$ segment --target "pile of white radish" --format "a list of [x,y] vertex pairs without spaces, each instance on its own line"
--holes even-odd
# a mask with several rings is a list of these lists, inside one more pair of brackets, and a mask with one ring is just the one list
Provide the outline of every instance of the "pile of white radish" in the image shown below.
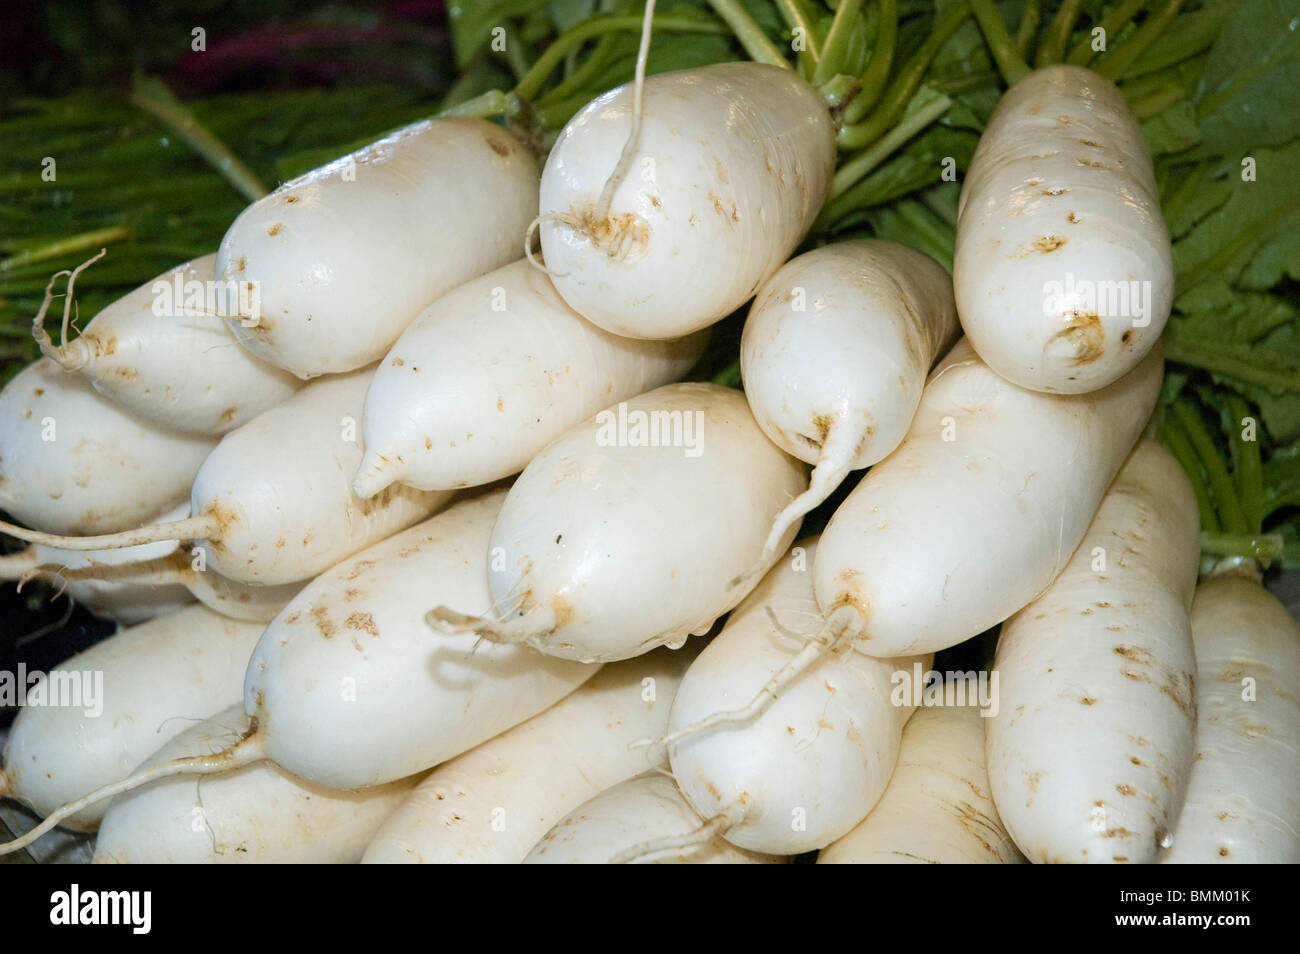
[[[54,282],[33,328],[43,356],[0,391],[0,530],[31,545],[0,557],[0,579],[47,580],[96,612],[132,626],[51,671],[8,732],[0,790],[42,819],[0,850],[18,851],[57,825],[97,834],[96,863],[720,863],[926,863],[1300,861],[1300,629],[1245,564],[1200,583],[1197,501],[1175,458],[1144,439],[1164,372],[1158,339],[1172,301],[1172,258],[1140,129],[1113,85],[1080,67],[1033,71],[1002,99],[962,187],[954,276],[921,252],[879,238],[844,241],[797,253],[832,186],[837,118],[796,71],[740,62],[643,78],[599,96],[571,120],[540,167],[533,146],[484,119],[442,118],[418,123],[278,188],[235,219],[216,254],[180,265],[106,308],[70,341],[71,272],[58,343],[43,328]],[[714,324],[751,300],[738,357],[745,391],[690,380]],[[1001,625],[995,657],[987,669],[942,672],[945,652]],[[794,543],[804,518],[820,507],[825,531]],[[830,513],[836,487],[871,468]]]

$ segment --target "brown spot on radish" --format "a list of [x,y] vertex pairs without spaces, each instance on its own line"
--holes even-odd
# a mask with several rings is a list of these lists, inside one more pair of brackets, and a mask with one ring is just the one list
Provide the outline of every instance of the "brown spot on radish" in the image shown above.
[[1130,756],[1130,762],[1137,766],[1142,766],[1142,761],[1138,757],[1134,756]]
[[1052,235],[1041,236],[1032,243],[1033,248],[1037,251],[1043,253],[1050,253],[1062,247],[1067,244],[1067,240],[1063,237]]
[[246,269],[246,257],[241,254],[232,264],[232,271],[237,273],[242,272]]
[[1042,772],[1034,772],[1032,773],[1024,773],[1026,784],[1031,793],[1036,793],[1042,776]]
[[1132,331],[1132,329],[1125,330],[1121,336],[1121,343],[1126,345],[1130,343],[1132,338]]
[[1218,854],[1222,857],[1226,857],[1230,854],[1229,849],[1225,846],[1221,846],[1218,850]]
[[1104,838],[1127,837],[1131,837],[1134,833],[1122,827],[1120,828],[1107,829],[1100,834]]
[[267,228],[267,236],[273,236],[279,234],[283,227],[282,223],[276,223]]
[[1079,139],[1078,142],[1083,145],[1093,148],[1100,148],[1100,144],[1092,140],[1086,139]]
[[1100,161],[1082,158],[1076,158],[1075,162],[1078,165],[1091,168],[1104,169],[1107,167]]
[[230,423],[235,417],[237,410],[235,407],[229,407],[223,411],[220,417],[220,422],[224,424]]
[[1082,696],[1079,701],[1083,705],[1088,706],[1092,706],[1098,700],[1095,698],[1086,696]]
[[1103,354],[1105,333],[1099,317],[1094,313],[1076,312],[1069,313],[1069,319],[1065,328],[1048,340],[1044,350],[1057,356],[1066,358],[1072,366],[1079,366],[1091,363]]
[[1114,862],[1119,863],[1125,863],[1129,861],[1128,856],[1113,856]]
[[350,629],[363,631],[373,636],[378,636],[379,632],[371,614],[363,612],[357,612],[351,614],[347,617],[346,624]]
[[284,197],[283,201],[287,204],[293,204],[300,200],[298,195],[291,194]]
[[1078,224],[1081,220],[1076,212],[1070,211],[1066,217],[1068,222],[1072,224]]
[[651,195],[649,198],[652,205],[657,209],[662,207],[661,200],[657,196]]
[[1132,796],[1136,794],[1136,790],[1133,786],[1126,784],[1117,784],[1116,789],[1121,795]]
[[502,137],[492,132],[484,134],[484,139],[487,144],[498,156],[505,157],[509,155],[511,151],[511,145],[507,142],[503,141]]
[[328,618],[328,612],[324,606],[316,606],[311,611],[311,615],[322,637],[326,639],[332,639],[337,630],[335,624]]
[[1066,187],[1060,187],[1056,188],[1049,188],[1041,190],[1040,195],[1055,197],[1068,193],[1070,189]]
[[497,402],[497,410],[500,412],[504,412],[504,402],[502,397],[498,397]]
[[398,357],[394,357],[391,362],[391,366],[403,366],[405,362],[402,358]]
[[426,436],[424,440],[424,445],[427,451],[432,449],[433,443],[430,437]]

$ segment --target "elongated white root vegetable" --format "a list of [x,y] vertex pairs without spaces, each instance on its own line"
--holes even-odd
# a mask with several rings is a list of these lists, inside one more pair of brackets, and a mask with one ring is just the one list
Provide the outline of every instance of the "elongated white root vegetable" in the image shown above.
[[1073,558],[1045,593],[1003,625],[994,666],[1000,675],[1000,712],[987,721],[987,761],[993,796],[1006,827],[1026,856],[1036,863],[1152,863],[1174,827],[1193,765],[1196,712],[1194,677],[1196,665],[1188,616],[1199,563],[1199,522],[1195,495],[1178,461],[1160,446],[1143,440],[1121,470]]
[[429,622],[444,631],[472,630],[493,641],[525,642],[550,655],[586,661],[617,661],[706,632],[715,620],[738,603],[756,585],[729,588],[727,583],[759,557],[767,531],[767,516],[802,489],[806,468],[770,443],[755,422],[741,392],[711,384],[668,385],[600,413],[556,440],[531,462],[511,489],[491,537],[493,560],[490,578],[493,618],[468,615],[458,609],[435,605]]
[[584,685],[546,711],[435,769],[385,822],[366,851],[363,863],[483,863],[517,864],[563,815],[618,783],[652,769],[647,749],[630,747],[638,739],[666,731],[669,710],[683,674],[695,655],[694,642],[681,650],[661,648],[638,658],[608,665]]
[[[417,783],[415,777],[360,791],[336,791],[305,782],[270,762],[243,766],[220,776],[198,779],[166,778],[120,796],[111,803],[98,833],[94,863],[211,864],[253,863],[322,864],[356,863],[379,825]],[[249,719],[237,705],[190,729],[162,747],[145,762],[146,766],[164,764],[176,758],[210,755],[249,731]]]
[[496,270],[438,299],[406,330],[377,369],[367,394],[363,432],[367,451],[353,485],[359,496],[369,497],[395,481],[421,489],[453,489],[484,484],[518,472],[552,440],[606,406],[682,377],[698,358],[708,338],[704,331],[680,340],[644,342],[618,337],[585,321],[561,300],[547,277],[522,260]]
[[1197,741],[1187,794],[1164,863],[1300,864],[1300,700],[1295,689],[1300,679],[1300,628],[1285,606],[1249,575],[1225,575],[1205,581],[1196,590],[1190,618],[1197,662]]
[[915,414],[929,370],[959,332],[948,273],[929,256],[893,242],[872,239],[837,243],[805,254],[787,263],[761,288],[745,322],[740,360],[749,405],[766,435],[788,453],[815,465],[808,490],[778,514],[766,545],[773,550],[789,525],[822,503],[850,471],[872,465],[892,452],[904,437]]
[[599,668],[540,656],[528,648],[491,646],[477,651],[473,633],[447,638],[432,637],[423,621],[429,600],[455,596],[475,608],[487,608],[488,538],[503,492],[497,490],[466,500],[436,518],[378,544],[313,581],[264,632],[249,660],[244,685],[245,710],[253,721],[221,751],[157,762],[61,807],[23,837],[0,846],[0,855],[22,848],[63,817],[91,803],[135,789],[160,778],[222,774],[265,760],[301,779],[336,789],[359,789],[399,779],[459,755],[548,708],[590,678]]
[[488,538],[506,491],[494,490],[457,504],[442,514],[373,546],[318,577],[269,625],[250,662],[245,687],[246,710],[258,718],[258,735],[268,757],[299,776],[335,788],[359,788],[404,777],[454,757],[546,709],[592,677],[598,667],[544,657],[525,646],[478,646],[474,633],[436,637],[423,622],[429,603],[454,599],[481,613],[488,609]]
[[[99,392],[144,420],[183,433],[222,435],[289,397],[301,383],[291,375],[260,360],[240,345],[215,309],[229,306],[231,283],[220,287],[214,282],[216,253],[173,268],[102,309],[75,340],[67,341],[67,309],[61,344],[56,347],[43,326],[45,307],[34,322],[33,333],[44,354],[68,371],[81,373]],[[71,302],[72,280],[66,293]]]
[[[46,678],[46,704],[29,704],[20,710],[9,735],[0,780],[0,795],[22,801],[44,817],[60,806],[128,773],[154,750],[193,724],[238,701],[249,654],[261,633],[262,626],[232,621],[197,605],[123,631],[60,664]],[[93,831],[109,804],[102,801],[60,822],[64,827]],[[76,705],[68,703],[73,690],[81,693]]]
[[29,541],[70,549],[106,549],[165,539],[198,541],[205,551],[204,565],[236,582],[269,585],[292,583],[313,577],[351,554],[414,523],[446,503],[450,492],[423,492],[397,486],[368,501],[353,495],[349,479],[363,455],[358,430],[370,369],[318,380],[223,438],[197,471],[191,492],[191,518],[107,536],[57,537],[0,524],[0,530]]
[[538,165],[523,143],[505,129],[478,118],[442,118],[419,122],[287,183],[247,208],[228,229],[217,254],[218,278],[255,284],[259,291],[260,315],[228,319],[235,336],[259,358],[304,377],[361,368],[381,358],[425,306],[454,287],[520,257],[519,238],[537,213]]
[[1135,368],[1157,341],[1169,314],[1173,293],[1173,265],[1169,233],[1163,221],[1152,164],[1143,135],[1121,92],[1109,80],[1079,66],[1056,65],[1031,73],[1004,94],[973,156],[961,194],[953,277],[961,323],[979,355],[1001,376],[1025,388],[1077,394],[1105,387]]
[[[28,579],[41,578],[66,591],[72,600],[99,616],[111,619],[124,625],[134,625],[178,610],[194,601],[194,595],[179,583],[136,580],[134,572],[129,581],[116,578],[117,565],[171,559],[177,548],[175,541],[159,541],[139,546],[113,550],[82,552],[35,545],[18,552],[0,557],[0,580],[18,580],[20,589]],[[189,503],[183,503],[156,517],[163,521],[184,518],[189,512]]]
[[[625,85],[596,98],[568,123],[551,152],[541,179],[540,235],[546,263],[560,295],[583,317],[610,331],[633,338],[676,338],[714,323],[743,304],[790,255],[812,223],[828,190],[835,160],[834,129],[828,112],[813,88],[792,71],[753,63],[724,63],[701,68],[660,74],[645,80],[639,131],[629,164],[619,162],[633,129],[633,85]],[[610,194],[605,184],[621,169]]]
[[784,863],[786,859],[747,851],[733,846],[713,832],[701,830],[702,821],[689,806],[670,777],[650,773],[615,785],[571,812],[539,841],[525,859],[525,864],[584,864],[609,863],[623,850],[645,842],[665,843],[665,848],[645,860],[661,863],[738,864]]
[[129,528],[182,500],[215,441],[207,437],[180,434],[159,428],[114,405],[79,377],[63,373],[50,359],[40,359],[19,373],[0,393],[0,507],[20,521],[51,533],[109,533]]
[[[738,847],[788,856],[827,845],[846,833],[868,813],[886,788],[898,756],[901,733],[915,706],[897,704],[894,695],[895,673],[910,672],[915,661],[928,671],[930,659],[873,659],[844,646],[836,653],[820,656],[757,717],[694,732],[669,747],[673,774],[692,808],[703,818],[727,817],[731,822],[717,833]],[[818,540],[801,540],[732,614],[722,632],[713,640],[687,672],[672,707],[669,737],[714,715],[743,707],[804,648],[790,631],[817,632],[823,623],[813,593],[811,566]]]
[[1060,396],[1028,391],[1005,382],[983,363],[963,338],[932,375],[907,438],[894,453],[872,469],[836,512],[824,533],[814,567],[815,592],[829,623],[871,656],[892,656],[939,650],[962,642],[1007,618],[1040,594],[1065,566],[1084,535],[1106,489],[1143,430],[1160,391],[1162,364],[1158,351],[1112,387],[1088,395]]
[[817,864],[1005,864],[1025,861],[1003,826],[990,794],[985,758],[985,720],[975,706],[929,707],[916,712],[903,732],[898,762],[886,791],[868,816],[847,834],[822,850],[817,857]]

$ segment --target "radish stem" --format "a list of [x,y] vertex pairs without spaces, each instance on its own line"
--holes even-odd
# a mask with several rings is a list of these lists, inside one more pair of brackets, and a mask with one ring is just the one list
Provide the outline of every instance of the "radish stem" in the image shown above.
[[1236,488],[1206,428],[1200,411],[1188,398],[1180,397],[1173,402],[1172,411],[1184,428],[1192,446],[1205,469],[1224,529],[1227,533],[1239,535],[1249,533],[1237,496]]
[[1037,33],[1040,22],[1040,0],[1028,0],[1020,21],[1015,39],[1015,49],[1022,59],[1026,58]]
[[[801,73],[807,78],[812,76],[821,57],[821,45],[819,35],[808,11],[801,0],[775,0],[775,4],[791,33],[798,30],[803,34],[804,48],[796,51]],[[714,8],[717,9],[717,4],[713,3]]]
[[1161,435],[1165,444],[1180,462],[1192,485],[1198,505],[1201,526],[1203,533],[1217,533],[1220,529],[1220,525],[1206,480],[1205,470],[1192,446],[1185,430],[1175,417],[1166,415],[1161,428]]
[[1154,42],[1165,32],[1183,4],[1183,0],[1170,0],[1161,9],[1146,18],[1140,28],[1120,47],[1100,58],[1096,65],[1096,71],[1116,83]]
[[852,39],[853,30],[856,26],[864,0],[842,0],[836,10],[822,50],[822,54],[816,65],[812,79],[814,85],[821,86],[841,72],[845,56]]
[[130,236],[129,230],[122,226],[114,226],[83,233],[33,248],[26,249],[0,261],[0,272],[8,272],[30,264],[85,250],[94,246],[124,240]]
[[1030,69],[1015,47],[1009,35],[1005,24],[993,0],[968,0],[977,20],[985,40],[1002,75],[1008,86],[1015,85]]
[[[718,16],[728,25],[752,61],[783,68],[790,69],[790,65],[781,51],[766,35],[738,0],[709,0],[710,5]],[[809,32],[809,44],[813,43],[816,34]]]
[[861,81],[861,90],[845,111],[844,121],[847,126],[863,120],[876,104],[887,81],[894,55],[897,40],[898,0],[879,0],[879,24],[874,47]]
[[870,148],[856,155],[842,165],[833,177],[829,200],[837,199],[897,149],[943,115],[951,105],[951,100],[946,96],[940,96],[908,115]]
[[1039,68],[1061,62],[1064,55],[1065,47],[1079,15],[1083,0],[1065,0],[1049,24],[1047,36],[1038,51],[1035,64]]
[[168,522],[117,533],[86,536],[66,536],[35,531],[0,520],[0,532],[31,543],[50,546],[61,549],[79,551],[122,548],[161,541],[207,539],[217,528],[216,521],[208,517],[192,517],[180,520]]
[[[1124,0],[1121,4],[1109,12],[1097,26],[1103,31],[1102,42],[1109,42],[1111,37],[1118,37],[1120,33],[1147,4],[1150,0]],[[1095,56],[1092,46],[1093,39],[1090,31],[1089,36],[1079,41],[1066,58],[1066,62],[1072,65],[1087,66]]]
[[1246,401],[1238,395],[1229,395],[1225,403],[1236,482],[1247,529],[1252,533],[1261,533],[1264,513],[1264,491],[1258,429],[1253,440],[1243,439],[1244,422],[1250,415],[1250,409]]

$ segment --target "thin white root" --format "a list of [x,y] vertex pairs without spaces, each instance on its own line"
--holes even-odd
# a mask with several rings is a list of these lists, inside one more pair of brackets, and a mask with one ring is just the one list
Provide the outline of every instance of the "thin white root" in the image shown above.
[[491,642],[501,644],[518,644],[545,637],[555,630],[557,622],[554,610],[547,607],[534,607],[521,616],[506,621],[495,621],[482,617],[467,615],[445,606],[438,606],[428,612],[425,618],[426,624],[436,631],[447,635],[471,632]]
[[[100,252],[70,271],[66,270],[55,273],[46,288],[44,299],[41,307],[33,321],[33,336],[43,355],[53,360],[68,371],[78,371],[87,364],[91,355],[89,349],[83,344],[70,351],[68,332],[74,299],[74,287],[76,279],[81,272],[106,255],[106,248],[102,248]],[[53,297],[53,287],[57,279],[66,275],[68,279],[64,295],[65,299],[61,330],[61,344],[56,348],[43,325]]]
[[634,159],[638,147],[642,121],[645,73],[651,38],[655,0],[647,0],[635,69],[633,96],[632,126],[628,137],[615,168],[606,182],[595,206],[595,221],[604,221],[608,216],[612,203],[614,191],[623,180]]
[[531,266],[552,278],[561,278],[566,277],[570,274],[554,272],[547,267],[544,262],[538,260],[534,257],[533,238],[542,222],[552,220],[561,221],[572,226],[568,216],[564,213],[552,212],[535,217],[527,228],[524,240],[524,253],[526,258]]
[[[831,614],[820,631],[806,642],[799,652],[775,673],[768,680],[748,704],[738,709],[717,712],[657,739],[643,739],[633,743],[632,747],[649,747],[653,755],[690,736],[722,726],[747,722],[757,717],[773,702],[777,699],[782,691],[818,662],[825,654],[834,652],[853,641],[861,632],[863,625],[861,614],[854,607],[842,606]],[[803,638],[781,625],[769,607],[767,612],[774,626],[782,635]]]
[[706,845],[716,837],[723,834],[744,819],[744,808],[738,801],[705,822],[693,831],[678,836],[668,836],[643,842],[622,851],[611,858],[610,864],[646,863],[664,857],[672,857],[683,854],[683,848],[693,852]]
[[73,568],[60,564],[47,563],[34,567],[23,576],[24,581],[32,578],[57,576],[66,583],[84,580],[145,584],[153,586],[184,584],[193,580],[196,575],[188,551],[178,550],[163,556],[117,564],[96,563],[86,566]]
[[729,583],[729,588],[733,588],[751,577],[766,572],[774,563],[781,549],[783,540],[789,529],[826,500],[852,471],[852,447],[848,443],[849,439],[838,436],[849,432],[844,427],[832,427],[828,433],[822,455],[812,472],[808,489],[795,498],[776,515],[760,557],[750,568]]
[[182,775],[209,775],[236,769],[266,758],[265,746],[254,719],[249,729],[237,742],[217,753],[176,759],[138,771],[123,779],[103,786],[78,799],[59,807],[34,828],[19,838],[0,845],[0,855],[9,854],[27,847],[67,818],[102,800],[107,799],[160,779]]
[[65,536],[35,531],[0,520],[0,532],[34,544],[41,544],[61,549],[78,551],[115,549],[168,540],[193,540],[209,538],[216,527],[215,522],[207,517],[191,517],[185,519],[157,524],[119,533],[88,536]]

